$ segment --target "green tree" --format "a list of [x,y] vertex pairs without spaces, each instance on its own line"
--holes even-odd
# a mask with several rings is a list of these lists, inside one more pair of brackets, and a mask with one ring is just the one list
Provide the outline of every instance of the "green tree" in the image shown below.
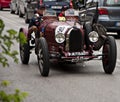
[[8,61],[7,56],[11,57],[14,61],[15,62],[17,63],[18,62],[18,58],[17,57],[18,53],[16,50],[12,50],[11,48],[13,44],[14,46],[14,41],[17,40],[18,42],[18,38],[17,33],[16,31],[11,29],[9,30],[7,30],[7,34],[3,34],[2,32],[3,32],[5,26],[3,21],[4,20],[0,19],[0,64],[4,65],[3,66],[3,67],[8,66],[9,66],[9,65]]
[[[3,34],[4,27],[5,27],[4,23],[2,19],[0,19],[0,64],[4,67],[9,66],[9,63],[7,58],[10,57],[14,60],[15,63],[18,63],[18,57],[17,59],[18,52],[16,50],[12,50],[12,45],[14,45],[14,41],[19,41],[19,38],[16,31],[11,29],[9,30],[7,30],[7,34]],[[3,90],[0,90],[0,102],[22,102],[27,95],[29,95],[25,92],[21,92],[19,89],[15,89],[15,92],[11,94],[10,94],[7,93]],[[8,86],[10,82],[5,80],[5,81],[2,82],[0,86],[2,88],[0,89],[5,89],[2,87],[6,87]]]

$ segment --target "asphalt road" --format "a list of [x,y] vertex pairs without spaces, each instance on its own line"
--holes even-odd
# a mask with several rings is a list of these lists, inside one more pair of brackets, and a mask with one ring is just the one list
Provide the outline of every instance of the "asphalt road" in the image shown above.
[[[33,53],[31,54],[30,61],[29,65],[25,65],[21,64],[20,59],[18,64],[14,63],[9,57],[10,68],[2,68],[1,64],[0,66],[0,81],[4,80],[8,80],[12,83],[5,90],[10,93],[11,93],[17,88],[21,90],[29,93],[29,95],[25,100],[25,102],[120,102],[120,51],[119,53],[120,45],[120,40],[116,38],[117,47],[118,51],[117,62],[115,70],[113,74],[112,75],[108,75],[104,73],[101,60],[94,60],[87,62],[86,62],[82,65],[83,64],[72,65],[58,66],[58,64],[52,63],[51,62],[50,68],[50,72],[49,77],[42,77],[39,72],[36,55]],[[24,18],[20,18],[16,15],[12,14],[11,15],[9,11],[0,11],[0,17],[4,20],[6,27],[5,25],[5,30],[10,29],[14,29],[18,32],[20,27],[25,27],[26,29],[28,25],[24,24]],[[19,51],[18,43],[16,43],[13,47],[13,49],[15,49]],[[18,57],[19,59],[19,54]]]

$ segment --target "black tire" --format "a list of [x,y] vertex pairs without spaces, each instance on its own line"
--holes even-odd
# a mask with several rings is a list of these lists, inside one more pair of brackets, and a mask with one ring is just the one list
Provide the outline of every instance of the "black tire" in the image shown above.
[[106,74],[112,74],[115,68],[117,55],[117,50],[116,43],[114,37],[110,36],[109,35],[105,42],[103,48],[103,57],[102,58],[103,68]]
[[46,41],[45,38],[41,37],[38,41],[37,48],[38,52],[37,56],[38,60],[38,64],[40,72],[42,76],[48,76],[49,72],[49,59],[48,46]]
[[21,42],[19,42],[19,48],[21,61],[23,64],[28,64],[30,56],[30,48],[28,43],[24,43],[24,44]]
[[11,7],[10,12],[11,14],[15,14],[15,13],[14,9],[13,11]]
[[24,15],[24,13],[23,15],[19,9],[19,17],[21,17],[21,19]]
[[25,23],[29,23],[28,15],[26,11],[25,16]]

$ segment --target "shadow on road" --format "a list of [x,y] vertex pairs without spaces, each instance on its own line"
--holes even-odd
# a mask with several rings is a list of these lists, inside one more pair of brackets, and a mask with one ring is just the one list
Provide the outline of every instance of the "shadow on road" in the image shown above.
[[51,73],[50,76],[54,76],[67,75],[81,75],[79,76],[83,75],[87,76],[85,75],[89,76],[87,75],[91,76],[92,74],[92,76],[97,75],[105,75],[104,71],[102,70],[101,66],[95,66],[91,64],[92,65],[82,64],[63,64],[55,63],[51,63],[50,66]]

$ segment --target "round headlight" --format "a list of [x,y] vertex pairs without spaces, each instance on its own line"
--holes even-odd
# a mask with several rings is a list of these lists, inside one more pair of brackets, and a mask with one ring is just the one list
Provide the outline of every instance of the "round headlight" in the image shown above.
[[92,42],[97,42],[99,38],[99,36],[97,32],[95,31],[93,31],[89,33],[89,40]]
[[55,37],[56,42],[59,43],[63,43],[65,40],[65,35],[63,34],[56,34]]

